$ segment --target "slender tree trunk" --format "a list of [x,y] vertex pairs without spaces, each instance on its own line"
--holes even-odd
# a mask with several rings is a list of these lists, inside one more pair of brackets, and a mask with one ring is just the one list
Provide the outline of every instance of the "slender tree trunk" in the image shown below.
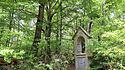
[[[9,30],[11,31],[12,30],[13,20],[14,10],[12,9],[13,10],[9,12],[10,16],[9,15],[10,20],[9,25]],[[11,41],[10,37],[6,42],[6,46],[11,46],[11,42],[10,39]]]
[[90,18],[90,23],[89,21],[87,31],[90,35],[91,29],[92,31],[92,27],[93,21],[92,23],[92,18]]
[[51,59],[51,48],[50,43],[51,39],[50,41],[51,33],[52,29],[51,31],[52,26],[52,22],[51,24],[52,19],[51,10],[51,5],[49,1],[49,4],[47,8],[47,23],[45,37],[46,35],[45,39],[47,43],[46,52],[47,54],[45,60],[46,58],[46,63],[50,63]]
[[12,27],[13,17],[14,12],[11,13],[10,11],[10,17],[11,21],[10,19],[9,29],[11,32]]
[[59,49],[61,49],[61,45],[62,35],[62,0],[60,0],[59,13],[57,13],[57,21],[59,20],[59,22],[57,22],[57,33],[56,38],[57,43],[56,50],[56,54],[59,54],[61,50]]
[[40,4],[39,9],[39,11],[37,19],[36,27],[34,39],[32,46],[32,48],[34,56],[37,56],[38,48],[41,38],[42,26],[44,15],[44,4]]
[[60,0],[60,34],[59,45],[59,49],[60,47],[59,51],[62,51],[60,50],[61,48],[62,42],[61,44],[62,38],[62,0]]
[[[106,3],[106,0],[103,1],[103,3],[102,3],[102,15],[105,16],[106,12],[104,7]],[[101,32],[100,31],[97,37],[98,38],[98,41],[101,41],[101,37],[100,36],[101,35]],[[101,21],[101,23],[99,24],[99,26],[101,28],[101,26],[103,26],[104,25],[104,20]],[[100,30],[101,31],[101,30]]]
[[[56,54],[59,54],[59,22],[57,22],[57,30],[55,31],[57,31],[56,36],[56,43],[57,41],[56,45],[57,43],[56,48]],[[57,12],[57,21],[59,20],[59,14]]]

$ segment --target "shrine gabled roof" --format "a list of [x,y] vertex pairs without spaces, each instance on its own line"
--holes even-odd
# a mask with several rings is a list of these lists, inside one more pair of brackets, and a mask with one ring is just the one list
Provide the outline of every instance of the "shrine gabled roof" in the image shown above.
[[74,39],[77,34],[79,32],[79,28],[88,38],[92,38],[88,32],[83,28],[80,26],[75,33],[72,39]]

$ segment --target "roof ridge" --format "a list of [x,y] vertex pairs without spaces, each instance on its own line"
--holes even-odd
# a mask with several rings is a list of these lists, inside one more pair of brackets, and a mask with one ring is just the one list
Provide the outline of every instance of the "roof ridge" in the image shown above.
[[74,38],[78,32],[80,30],[78,29],[82,30],[82,31],[88,38],[92,38],[88,32],[83,28],[80,26],[79,27],[76,31],[72,39],[74,39]]

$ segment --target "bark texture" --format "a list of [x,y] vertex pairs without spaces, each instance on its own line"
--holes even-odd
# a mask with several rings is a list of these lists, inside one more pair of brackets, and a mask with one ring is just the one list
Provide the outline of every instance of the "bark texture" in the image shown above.
[[37,19],[36,27],[34,39],[32,46],[33,52],[33,53],[36,57],[38,52],[38,48],[41,38],[42,26],[44,15],[44,4],[40,4],[39,9],[39,11]]

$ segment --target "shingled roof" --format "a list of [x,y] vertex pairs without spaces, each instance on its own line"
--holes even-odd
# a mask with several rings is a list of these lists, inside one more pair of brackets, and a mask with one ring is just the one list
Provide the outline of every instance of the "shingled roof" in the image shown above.
[[88,38],[92,38],[88,32],[83,28],[80,26],[79,27],[74,35],[72,39],[74,40],[74,38],[78,32],[79,30],[80,29]]

